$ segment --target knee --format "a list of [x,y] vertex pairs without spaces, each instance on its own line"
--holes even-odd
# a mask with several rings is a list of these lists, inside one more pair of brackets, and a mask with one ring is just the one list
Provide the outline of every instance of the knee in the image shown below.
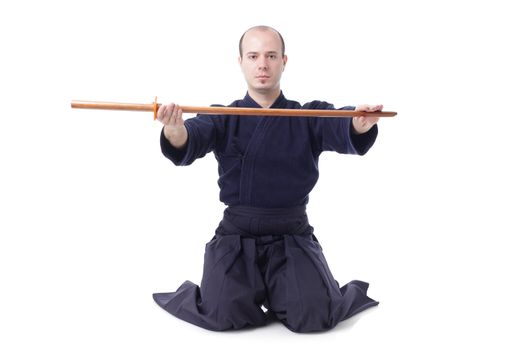
[[285,315],[281,320],[284,325],[293,332],[300,333],[307,333],[325,331],[334,328],[338,322],[333,316],[331,309],[331,303],[328,297],[326,295],[323,297],[304,299],[298,303],[294,303],[288,307]]
[[219,324],[221,324],[221,330],[232,329],[232,330],[257,327],[265,325],[267,320],[267,316],[262,309],[253,303],[237,300],[222,300],[222,303],[220,303],[214,313]]

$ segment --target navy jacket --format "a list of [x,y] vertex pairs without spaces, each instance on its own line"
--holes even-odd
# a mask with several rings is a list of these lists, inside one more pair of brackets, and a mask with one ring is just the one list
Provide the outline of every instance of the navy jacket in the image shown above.
[[[185,147],[181,149],[174,148],[161,132],[161,148],[164,155],[176,165],[187,165],[213,151],[218,163],[220,200],[228,206],[239,205],[267,208],[283,208],[303,205],[308,202],[308,195],[315,185],[319,177],[318,162],[320,154],[324,151],[334,151],[339,153],[364,155],[375,142],[378,131],[377,125],[365,134],[357,135],[351,131],[351,118],[271,117],[261,117],[226,115],[198,115],[185,121],[185,125],[188,131],[188,141]],[[282,93],[270,108],[303,109],[334,109],[333,105],[326,102],[312,101],[302,106],[296,101],[287,100]],[[247,93],[244,99],[233,102],[230,107],[262,108]],[[345,107],[341,109],[354,109],[354,107]]]

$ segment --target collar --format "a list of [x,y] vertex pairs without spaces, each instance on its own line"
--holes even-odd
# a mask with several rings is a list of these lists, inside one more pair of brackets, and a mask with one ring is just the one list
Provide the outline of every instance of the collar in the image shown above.
[[[262,108],[247,92],[243,100],[242,101],[245,106],[245,107],[254,108]],[[280,94],[274,102],[269,108],[284,108],[286,104],[286,99],[283,94],[282,89],[280,93]]]

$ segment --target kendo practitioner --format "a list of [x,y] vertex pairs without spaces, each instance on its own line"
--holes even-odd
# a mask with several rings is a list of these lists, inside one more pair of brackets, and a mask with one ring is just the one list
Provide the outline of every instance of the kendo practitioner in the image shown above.
[[[319,178],[318,163],[320,154],[325,151],[334,151],[338,153],[364,155],[373,144],[378,134],[377,117],[332,118],[308,117],[266,117],[226,115],[200,115],[183,121],[181,108],[172,103],[160,106],[157,119],[164,124],[160,141],[162,153],[177,166],[189,165],[209,152],[213,152],[218,163],[220,199],[227,207],[211,241],[206,245],[202,280],[200,286],[186,280],[175,292],[153,294],[154,300],[164,309],[178,318],[210,330],[219,331],[261,326],[276,318],[293,332],[311,332],[331,329],[340,322],[379,303],[367,296],[368,282],[353,281],[341,287],[331,274],[320,245],[307,219],[306,208],[309,194]],[[285,97],[280,88],[280,79],[287,62],[284,42],[279,32],[267,26],[258,26],[245,31],[239,42],[239,64],[247,82],[248,90],[244,98],[233,102],[232,107],[304,109],[334,109],[334,105],[316,100],[302,105]],[[343,108],[370,112],[382,110],[382,105],[361,105],[356,108],[348,106]]]

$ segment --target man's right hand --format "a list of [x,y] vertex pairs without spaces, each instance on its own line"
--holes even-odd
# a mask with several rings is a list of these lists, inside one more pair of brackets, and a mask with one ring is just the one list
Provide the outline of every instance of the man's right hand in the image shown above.
[[171,103],[161,105],[158,110],[157,114],[157,118],[160,122],[164,124],[164,134],[165,136],[175,148],[182,148],[186,145],[188,137],[187,129],[184,125],[184,121],[182,118],[182,109],[178,104]]

